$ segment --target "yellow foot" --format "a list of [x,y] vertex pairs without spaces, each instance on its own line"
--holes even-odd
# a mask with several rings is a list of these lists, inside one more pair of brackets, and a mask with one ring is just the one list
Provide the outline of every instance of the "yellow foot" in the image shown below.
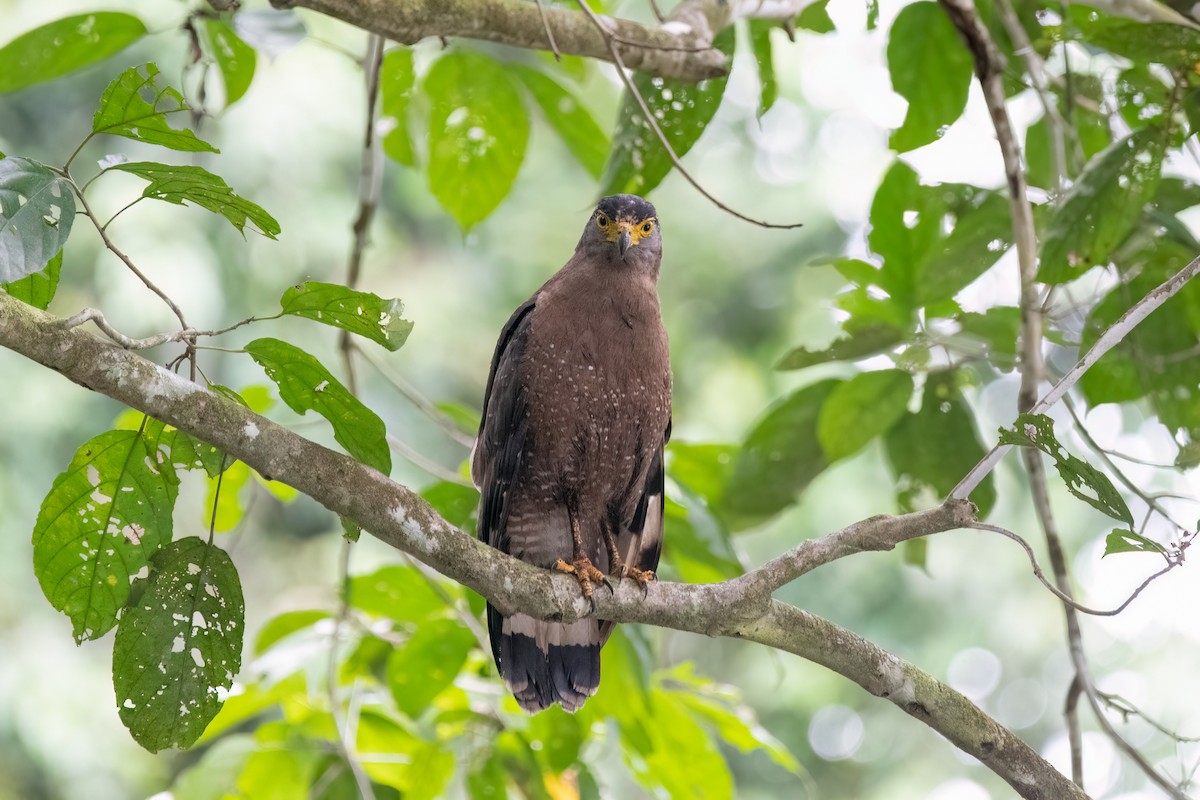
[[629,578],[636,582],[642,589],[644,597],[648,595],[648,588],[649,584],[657,579],[655,573],[651,570],[643,570],[623,564],[617,571],[618,578]]
[[584,557],[569,563],[559,559],[553,567],[559,571],[574,575],[579,583],[582,592],[585,597],[591,600],[595,586],[604,585],[612,592],[612,586],[607,577],[591,563],[588,558]]

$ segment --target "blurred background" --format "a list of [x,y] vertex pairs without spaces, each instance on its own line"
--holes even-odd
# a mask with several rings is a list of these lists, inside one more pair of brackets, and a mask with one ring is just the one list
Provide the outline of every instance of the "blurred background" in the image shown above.
[[[883,56],[887,26],[903,4],[882,1],[880,26],[867,32],[859,0],[832,0],[828,9],[839,30],[775,43],[779,101],[760,120],[753,58],[740,48],[723,106],[685,162],[695,177],[722,201],[755,218],[805,223],[798,231],[765,230],[726,216],[673,174],[653,192],[666,243],[660,290],[675,374],[674,439],[699,443],[738,443],[772,401],[798,386],[850,369],[836,365],[785,374],[771,369],[782,353],[797,345],[825,346],[839,330],[834,298],[845,282],[828,264],[833,256],[864,254],[866,217],[879,179],[894,160],[886,136],[904,117],[905,102],[892,92]],[[277,242],[239,234],[203,210],[144,202],[113,224],[111,237],[205,329],[272,312],[286,286],[305,280],[344,281],[356,198],[364,108],[362,73],[351,58],[365,51],[365,33],[305,12],[309,38],[260,61],[247,97],[197,130],[222,152],[202,162],[278,219],[284,231]],[[135,744],[118,720],[110,673],[112,637],[75,647],[69,621],[47,604],[32,572],[30,534],[42,498],[82,441],[111,427],[123,408],[7,351],[0,355],[0,798],[142,798],[164,791],[190,756],[174,752],[150,755]],[[465,235],[431,196],[423,173],[389,161],[360,287],[401,300],[415,328],[402,351],[370,353],[425,399],[479,409],[495,337],[507,316],[568,258],[597,197],[598,185],[536,116],[529,148],[512,192],[495,213]],[[1010,542],[980,533],[954,531],[931,540],[926,570],[904,565],[898,553],[856,555],[806,576],[778,596],[851,629],[959,689],[1064,770],[1069,768],[1061,708],[1071,674],[1059,604],[1032,577],[1025,555]],[[1011,789],[924,726],[823,668],[752,645],[646,629],[660,667],[692,661],[698,673],[739,690],[764,727],[795,753],[807,775],[803,780],[773,765],[764,753],[726,749],[740,796],[965,800],[1010,797]],[[1200,584],[1186,567],[1153,584],[1127,612],[1114,619],[1085,619],[1084,638],[1098,682],[1182,734],[1199,735]],[[250,637],[271,616],[293,609],[333,607],[337,586],[338,520],[306,497],[287,502],[251,481],[238,495],[247,517],[219,538],[242,572]],[[110,2],[143,18],[154,34],[100,67],[0,98],[0,150],[60,165],[89,130],[92,111],[108,80],[127,66],[153,60],[176,86],[187,55],[184,3]],[[824,472],[790,511],[733,539],[742,563],[753,567],[796,543],[865,517],[897,510],[881,444]],[[50,311],[63,316],[97,305],[122,332],[140,337],[172,328],[171,314],[81,225],[66,249],[61,285]],[[392,478],[418,488],[457,473],[468,452],[362,360],[359,395],[424,467],[398,457]],[[1151,556],[1102,560],[1104,527],[1097,516],[1062,493],[1056,508],[1085,603],[1112,607],[1153,567]],[[1002,170],[986,112],[974,85],[966,114],[941,140],[906,157],[924,179],[1001,186]],[[1091,724],[1084,725],[1088,790],[1096,798],[1147,800],[1160,796]],[[1170,443],[1161,427],[1106,406],[1087,417],[1101,443],[1153,460]],[[260,335],[300,341],[327,365],[339,364],[336,331],[284,318],[235,331],[214,344],[233,349]],[[0,0],[0,42],[67,13],[97,8],[84,0]],[[1037,526],[1014,458],[998,469],[995,521],[1037,540]],[[985,443],[1014,415],[1017,380],[1014,375],[969,393]],[[1121,729],[1170,775],[1200,764],[1200,745],[1174,745],[1134,718]],[[201,364],[210,380],[238,388],[269,383],[250,358],[203,351]],[[583,100],[606,131],[615,119],[621,89],[610,69],[593,69],[583,84]],[[188,475],[176,511],[176,536],[201,535],[207,528],[205,481]],[[962,295],[964,308],[1017,297],[1015,264],[995,268]],[[93,189],[92,204],[113,213],[141,190],[132,176],[110,175]],[[1150,486],[1196,496],[1196,479],[1132,466],[1129,473]],[[352,552],[355,574],[397,561],[397,555],[368,536]],[[111,151],[137,158],[152,152],[131,141],[93,141],[78,160],[78,173]],[[275,404],[268,416],[331,445],[327,425]],[[1018,98],[1013,111],[1022,127],[1039,114],[1035,100]],[[644,2],[615,3],[617,13],[648,20]],[[416,48],[418,70],[441,46],[427,41]],[[161,363],[175,354],[165,348],[147,354]]]

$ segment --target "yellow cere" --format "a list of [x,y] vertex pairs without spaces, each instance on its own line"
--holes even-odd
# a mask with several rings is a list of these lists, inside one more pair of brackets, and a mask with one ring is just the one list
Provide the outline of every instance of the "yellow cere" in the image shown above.
[[636,223],[628,220],[614,220],[604,214],[599,214],[596,219],[596,223],[599,229],[605,232],[608,241],[615,242],[623,231],[629,231],[632,245],[637,245],[641,239],[652,234],[655,228],[656,220],[653,216]]

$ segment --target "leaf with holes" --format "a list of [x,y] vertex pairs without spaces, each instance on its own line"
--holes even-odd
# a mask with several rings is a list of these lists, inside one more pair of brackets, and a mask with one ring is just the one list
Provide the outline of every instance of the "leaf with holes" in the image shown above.
[[413,323],[402,318],[403,304],[398,298],[385,299],[371,293],[353,290],[341,285],[317,282],[307,282],[290,287],[280,300],[283,313],[307,318],[363,336],[394,352],[403,346],[413,327]]
[[172,538],[172,512],[177,491],[176,482],[165,475],[170,468],[165,458],[153,459],[139,431],[117,430],[93,438],[79,449],[67,470],[58,476],[42,504],[33,533],[33,569],[49,602],[71,618],[76,641],[98,638],[115,625],[117,612],[128,601],[131,579],[148,563],[151,556]]
[[62,251],[60,250],[50,261],[44,270],[32,273],[17,281],[3,284],[4,290],[11,296],[37,308],[45,310],[54,297],[59,281],[62,262]]
[[117,12],[96,12],[62,18],[20,35],[0,49],[0,94],[17,90],[63,76],[97,63],[122,50],[145,35],[146,27],[137,17]]
[[1110,145],[1091,160],[1055,210],[1042,242],[1038,280],[1053,284],[1064,283],[1081,275],[1093,266],[1107,263],[1114,250],[1124,242],[1141,217],[1145,205],[1153,197],[1161,175],[1165,150],[1164,131],[1156,127],[1146,127]]
[[157,83],[158,69],[152,62],[126,70],[112,82],[105,91],[93,119],[93,133],[118,135],[138,141],[188,152],[219,152],[215,147],[200,139],[191,130],[171,128],[166,121],[167,115],[190,109],[181,94],[170,86],[159,87]]
[[[726,76],[690,83],[636,72],[631,79],[677,156],[682,158],[699,139],[721,104],[727,82]],[[624,93],[611,152],[602,183],[604,195],[628,192],[646,195],[664,179],[673,166],[669,155],[647,122],[637,100],[627,89]],[[728,27],[716,36],[712,46],[732,58],[735,42],[734,28]]]
[[[156,419],[147,416],[143,430],[143,435],[148,449],[152,454],[161,449],[175,468],[190,470],[202,469],[211,477],[215,477],[234,463],[234,459],[224,456],[220,450]],[[170,470],[166,472],[168,479],[176,479],[174,471]],[[156,456],[156,461],[161,462],[161,458]]]
[[1165,548],[1160,544],[1130,530],[1117,528],[1111,531],[1106,538],[1106,544],[1104,553],[1102,557],[1114,554],[1132,552],[1147,552],[1159,554],[1165,554]]
[[1055,465],[1069,492],[1103,513],[1132,527],[1133,519],[1128,507],[1107,476],[1087,463],[1065,451],[1054,435],[1052,419],[1045,415],[1020,414],[1017,419],[1013,429],[999,429],[999,443],[1036,448],[1054,460]]
[[523,84],[539,107],[545,120],[558,135],[578,162],[595,178],[599,178],[604,168],[605,160],[611,146],[608,136],[595,120],[592,115],[574,94],[543,72],[523,65],[513,65],[509,67]]
[[204,20],[205,43],[215,62],[222,78],[225,96],[224,103],[226,108],[233,104],[246,93],[254,77],[257,57],[255,50],[244,41],[226,24],[219,19],[208,18]]
[[254,230],[274,240],[281,231],[277,221],[261,207],[235,194],[223,179],[198,166],[175,166],[149,162],[128,162],[109,167],[144,178],[150,184],[143,190],[143,197],[161,200],[180,205],[190,202],[226,218],[243,235],[247,223],[252,223]]
[[946,13],[934,2],[916,2],[903,8],[889,32],[887,59],[894,90],[909,102],[904,123],[891,135],[890,146],[898,152],[905,152],[937,140],[945,128],[957,120],[964,110],[973,73],[972,57]]
[[75,201],[69,183],[44,165],[25,158],[7,157],[0,160],[0,283],[11,283],[46,269],[50,261],[60,252],[70,233],[75,215]]
[[387,475],[391,470],[391,459],[384,422],[352,394],[312,355],[288,343],[272,338],[262,338],[245,345],[245,351],[263,367],[268,377],[278,385],[281,397],[293,411],[301,414],[314,410],[329,421],[333,428],[335,439],[355,458]]
[[507,71],[492,59],[477,52],[454,51],[437,59],[427,73],[423,85],[425,95],[430,101],[429,124],[428,177],[432,193],[464,230],[468,230],[491,214],[510,192],[524,157],[529,134],[529,120],[518,91]]
[[170,544],[155,555],[145,591],[138,602],[123,613],[113,648],[113,681],[121,719],[137,742],[150,752],[193,745],[222,706],[220,691],[230,689],[241,665],[244,613],[242,590],[235,565],[224,551],[193,536]]

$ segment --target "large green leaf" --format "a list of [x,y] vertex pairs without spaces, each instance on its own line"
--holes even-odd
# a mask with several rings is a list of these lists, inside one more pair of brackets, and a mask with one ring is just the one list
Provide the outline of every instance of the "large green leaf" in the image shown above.
[[240,232],[244,233],[247,223],[253,224],[252,229],[274,240],[281,230],[278,222],[261,207],[235,194],[223,179],[198,166],[174,166],[151,162],[125,162],[108,168],[136,175],[150,182],[143,192],[143,197],[161,200],[181,205],[190,202],[224,217]]
[[1020,414],[1017,419],[1013,429],[1000,428],[999,443],[1004,444],[1031,447],[1039,450],[1052,458],[1070,493],[1107,515],[1132,526],[1134,521],[1126,503],[1107,476],[1086,462],[1067,452],[1056,439],[1053,430],[1053,421],[1045,415]]
[[[725,76],[692,83],[658,77],[639,72],[633,76],[633,81],[677,156],[681,157],[691,149],[716,113],[723,98],[727,80]],[[628,192],[646,195],[662,181],[673,167],[670,157],[645,119],[637,100],[626,89],[619,113],[612,149],[602,182],[604,195]],[[716,36],[712,45],[732,58],[735,42],[734,29],[730,26]]]
[[548,124],[552,127],[581,165],[595,178],[600,178],[611,146],[608,136],[576,96],[542,71],[521,65],[511,65],[511,69],[524,85],[539,107]]
[[46,269],[50,261],[60,252],[70,233],[75,215],[75,201],[69,183],[44,165],[25,158],[7,157],[0,160],[0,283],[11,283]]
[[[432,587],[431,582],[414,567],[399,565],[390,565],[368,574],[353,577],[350,582],[349,601],[352,607],[369,614],[411,624],[422,624],[432,616],[444,611],[446,604],[441,594]],[[452,596],[458,596],[462,593],[456,584],[446,584],[442,587]]]
[[230,689],[240,668],[244,623],[244,601],[236,568],[224,551],[195,537],[170,543],[154,557],[147,586],[139,601],[123,613],[113,648],[113,679],[120,716],[136,741],[152,753],[170,747],[188,747],[196,741],[223,704],[218,691]]
[[399,163],[410,166],[416,162],[409,126],[409,112],[415,81],[415,74],[412,49],[402,47],[389,50],[385,53],[381,64],[380,81],[381,102],[380,119],[387,132],[383,135],[382,146],[386,155]]
[[166,115],[188,110],[182,95],[171,86],[157,86],[158,68],[152,62],[141,66],[129,68],[111,82],[105,91],[93,119],[93,133],[118,135],[138,141],[187,152],[219,152],[216,148],[200,139],[191,130],[171,128],[166,121]]
[[292,286],[285,292],[280,301],[283,313],[312,319],[365,337],[392,351],[401,349],[412,329],[413,323],[402,318],[403,302],[394,298],[385,299],[371,293],[353,290],[341,285],[311,281]]
[[[941,372],[927,376],[921,408],[917,413],[905,415],[885,436],[886,453],[897,478],[897,500],[901,510],[907,512],[942,501],[985,454],[970,411],[956,386],[954,372]],[[996,496],[993,477],[989,474],[971,495],[971,500],[978,506],[981,517],[985,517],[994,504]]]
[[224,87],[226,108],[242,97],[249,88],[255,73],[257,57],[256,51],[245,42],[224,22],[215,18],[205,18],[204,25],[208,47],[221,75]]
[[920,262],[914,278],[914,302],[920,306],[927,306],[951,299],[994,265],[1012,245],[1013,237],[1008,200],[997,193],[985,193],[978,198],[978,205],[965,210],[952,222],[953,228],[947,237],[932,249],[926,258]]
[[1200,31],[1181,25],[1162,22],[1145,23],[1107,15],[1081,5],[1073,5],[1067,16],[1085,42],[1138,62],[1146,62],[1189,67],[1200,61]]
[[20,35],[0,49],[0,94],[13,91],[54,79],[99,62],[118,52],[146,34],[146,27],[138,18],[124,13],[103,11],[62,18]]
[[384,422],[352,394],[314,357],[291,344],[272,338],[261,338],[246,344],[245,349],[279,387],[280,396],[292,410],[302,414],[314,409],[329,421],[333,428],[336,440],[355,458],[387,475],[391,470],[391,459]]
[[1141,217],[1145,205],[1153,196],[1161,175],[1165,146],[1163,130],[1149,126],[1114,143],[1092,159],[1056,209],[1042,242],[1038,280],[1054,284],[1070,281],[1095,265],[1106,263],[1113,252],[1127,237]]
[[913,377],[902,370],[889,369],[862,373],[834,388],[821,407],[817,423],[817,436],[827,459],[832,462],[852,455],[876,437],[883,434],[904,415],[913,391]]
[[172,512],[177,488],[161,461],[153,460],[139,431],[110,431],[88,441],[78,450],[67,470],[57,477],[41,506],[33,534],[33,569],[50,603],[71,618],[76,640],[99,638],[115,624],[117,613],[130,595],[130,580],[148,563],[151,556],[172,537]]
[[517,89],[507,71],[493,60],[479,53],[460,51],[446,54],[435,61],[424,79],[424,92],[430,101],[428,176],[432,193],[465,231],[489,216],[510,191],[524,158],[529,132],[529,121]]
[[50,261],[46,268],[39,272],[34,272],[19,280],[14,282],[3,284],[3,289],[11,296],[40,309],[45,310],[54,297],[59,281],[62,262],[62,251],[60,250]]
[[828,463],[818,441],[816,429],[821,407],[840,380],[826,380],[800,389],[770,409],[751,431],[735,461],[721,506],[743,527],[774,515],[793,503],[799,493],[824,470]]
[[936,3],[923,0],[904,7],[894,22],[889,35],[887,59],[894,89],[909,102],[904,124],[891,135],[890,147],[902,153],[938,140],[945,128],[958,119],[965,107],[973,70],[972,56],[946,14]]
[[420,716],[437,695],[452,684],[476,643],[474,635],[458,621],[444,618],[427,621],[421,625],[405,644],[392,652],[387,664],[387,682],[399,710],[414,719]]

